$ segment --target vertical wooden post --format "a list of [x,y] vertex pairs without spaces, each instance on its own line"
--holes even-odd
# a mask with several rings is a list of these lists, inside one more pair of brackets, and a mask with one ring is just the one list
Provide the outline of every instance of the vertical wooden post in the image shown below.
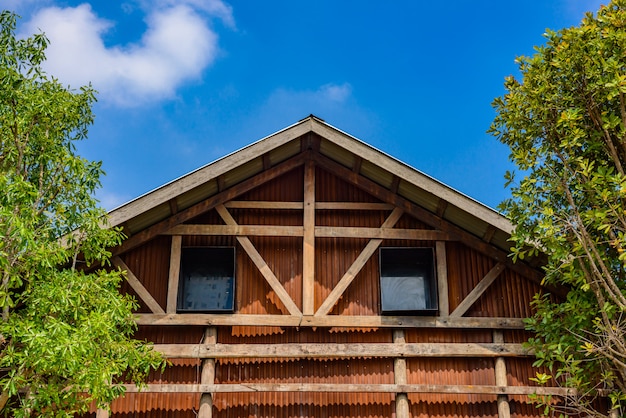
[[[394,358],[394,380],[395,384],[407,384],[407,373],[406,358]],[[409,418],[410,415],[408,397],[407,393],[396,393],[396,418]],[[399,329],[393,331],[393,339],[395,344],[402,344],[406,343],[404,331],[405,330]]]
[[303,225],[304,229],[303,248],[303,292],[302,313],[305,315],[314,315],[314,301],[315,279],[314,275],[315,265],[315,164],[311,161],[307,161],[305,166],[304,183],[304,202]]
[[449,316],[448,280],[447,273],[446,244],[444,241],[437,241],[435,249],[438,293],[438,308],[440,316]]
[[98,408],[96,411],[96,418],[109,418],[110,415],[108,410]]
[[[496,357],[495,362],[495,380],[496,386],[508,386],[507,377],[506,363],[504,357]],[[500,394],[497,398],[498,418],[510,418],[510,407],[508,397],[506,394]],[[504,343],[504,337],[502,331],[497,331],[493,330],[493,343],[500,344]]]
[[179,235],[173,235],[172,237],[169,272],[168,287],[166,310],[167,314],[176,313],[180,267],[182,237]]
[[[203,384],[213,384],[215,379],[215,359],[204,359],[202,362],[202,367],[200,383]],[[200,418],[212,418],[212,411],[213,401],[211,393],[203,393],[201,397],[199,411],[197,417]],[[214,327],[209,327],[205,329],[204,342],[205,345],[217,343],[217,329]]]

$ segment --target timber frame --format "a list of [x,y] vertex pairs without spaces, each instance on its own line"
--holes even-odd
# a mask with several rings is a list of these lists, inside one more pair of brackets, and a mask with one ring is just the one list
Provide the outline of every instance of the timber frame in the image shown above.
[[[109,213],[111,226],[121,226],[129,238],[113,251],[113,266],[126,271],[127,282],[146,308],[136,316],[140,326],[206,326],[205,338],[198,344],[156,344],[155,349],[170,358],[189,358],[202,360],[202,378],[199,384],[150,384],[141,391],[152,393],[202,393],[199,416],[211,417],[212,393],[237,392],[379,392],[396,394],[396,415],[408,418],[407,393],[497,394],[499,416],[508,418],[508,396],[533,394],[567,396],[569,391],[558,387],[511,386],[506,381],[506,363],[508,358],[526,358],[534,355],[518,343],[505,343],[502,336],[505,330],[523,330],[523,318],[465,316],[506,269],[539,285],[542,275],[535,265],[512,262],[507,253],[511,224],[499,214],[327,124],[313,115],[290,127],[160,188]],[[189,236],[232,237],[256,267],[278,301],[280,314],[225,314],[177,313],[182,240]],[[354,286],[360,272],[384,241],[391,242],[397,240],[434,241],[439,307],[437,316],[342,315],[332,311],[350,287]],[[394,359],[395,384],[332,384],[314,383],[280,384],[271,383],[214,384],[215,360],[232,357],[253,359],[268,358],[298,359],[367,357]],[[216,337],[219,327],[244,326],[301,328],[394,329],[394,341],[386,343],[324,344],[219,344]],[[495,385],[440,385],[407,383],[406,359],[438,357],[464,358],[485,357],[495,360]],[[356,238],[368,241],[359,254],[323,301],[315,300],[315,241],[321,238]],[[460,243],[493,260],[495,264],[463,300],[450,310],[445,244],[450,242]],[[250,237],[291,237],[302,241],[302,299],[294,301]],[[171,237],[166,303],[162,304],[144,285],[142,279],[124,262],[124,254],[162,236]],[[303,169],[302,201],[241,200],[242,195],[297,168]],[[404,331],[415,328],[492,330],[493,341],[489,343],[406,343]],[[373,196],[378,202],[316,201],[316,170],[330,171],[352,186]],[[383,211],[387,216],[378,227],[344,227],[315,225],[317,211],[333,212]],[[301,213],[302,225],[254,225],[239,223],[233,213],[237,210],[269,210]],[[420,220],[425,228],[395,228],[404,215]],[[192,223],[193,219],[210,211],[219,214],[220,223]],[[126,385],[129,392],[138,391],[134,385]],[[106,416],[106,411],[98,411],[100,417]]]

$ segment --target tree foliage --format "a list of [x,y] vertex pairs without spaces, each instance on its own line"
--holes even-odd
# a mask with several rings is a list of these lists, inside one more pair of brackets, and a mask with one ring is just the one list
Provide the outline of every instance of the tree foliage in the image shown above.
[[[506,94],[493,102],[497,114],[490,131],[511,149],[510,157],[523,176],[518,182],[512,173],[507,173],[508,182],[512,185],[512,198],[502,204],[502,208],[515,224],[513,258],[520,259],[534,255],[539,249],[547,255],[545,283],[566,287],[569,293],[563,301],[545,294],[537,295],[533,302],[537,314],[526,323],[537,336],[529,341],[537,353],[536,365],[547,366],[552,374],[539,374],[536,379],[543,383],[558,383],[576,390],[576,394],[561,401],[542,399],[548,410],[602,416],[610,413],[624,415],[626,403],[626,132],[626,0],[615,0],[594,14],[588,13],[579,26],[545,33],[546,45],[537,47],[534,56],[518,58],[521,82],[510,76],[505,82]],[[609,395],[609,406],[599,398]]]
[[47,39],[41,34],[25,39],[15,38],[16,15],[5,11],[0,14],[0,309],[0,411],[6,415],[19,417],[36,416],[62,417],[85,411],[92,402],[102,406],[121,394],[124,388],[114,384],[123,376],[139,381],[154,367],[161,365],[161,359],[144,343],[130,338],[136,328],[131,312],[138,307],[135,301],[119,294],[118,287],[123,278],[121,271],[89,268],[97,265],[107,266],[110,255],[106,249],[120,243],[122,236],[119,231],[102,227],[105,214],[93,196],[102,172],[100,163],[85,160],[76,154],[74,142],[86,138],[88,126],[94,121],[91,106],[95,99],[92,87],[83,87],[78,91],[69,90],[41,70]]

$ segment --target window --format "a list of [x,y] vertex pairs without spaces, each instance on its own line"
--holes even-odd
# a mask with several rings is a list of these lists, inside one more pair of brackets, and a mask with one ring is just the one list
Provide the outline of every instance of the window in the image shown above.
[[383,313],[435,313],[438,307],[437,296],[437,287],[434,269],[434,254],[432,248],[381,248],[379,252],[380,260],[381,307]]
[[231,247],[192,247],[194,248],[182,248],[177,311],[181,312],[233,312],[234,306],[235,249]]

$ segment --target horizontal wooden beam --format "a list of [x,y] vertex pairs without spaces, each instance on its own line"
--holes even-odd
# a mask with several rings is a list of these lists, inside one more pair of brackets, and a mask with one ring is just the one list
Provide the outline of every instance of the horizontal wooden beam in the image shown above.
[[432,230],[410,229],[378,228],[341,227],[332,227],[316,226],[315,231],[316,237],[329,237],[352,238],[386,239],[419,240],[424,240],[443,241],[450,240],[450,235],[441,231]]
[[[300,226],[254,225],[217,225],[195,224],[180,224],[163,233],[167,235],[192,235],[227,236],[277,236],[300,237],[304,236],[304,228]],[[444,241],[451,239],[449,234],[441,231],[431,230],[398,229],[390,228],[331,227],[316,226],[314,229],[316,237],[350,238],[381,239],[423,240]]]
[[255,225],[216,225],[194,224],[182,224],[174,227],[164,233],[164,235],[192,235],[227,236],[280,236],[303,237],[303,226],[277,226]]
[[358,316],[338,315],[316,316],[232,314],[194,314],[190,313],[180,314],[152,314],[143,313],[135,315],[138,325],[165,325],[232,326],[236,325],[247,326],[311,327],[378,328],[457,328],[486,329],[524,329],[523,319],[517,318],[458,317],[460,318],[440,317],[408,316]]
[[[304,206],[302,202],[280,201],[230,201],[224,203],[225,208],[250,209],[261,209],[284,210],[303,210]],[[315,202],[315,210],[393,210],[394,206],[387,203],[354,202]]]
[[506,343],[407,343],[400,344],[384,343],[322,344],[318,343],[299,344],[291,343],[289,344],[209,344],[205,345],[193,344],[158,344],[153,346],[155,350],[170,358],[303,358],[327,358],[372,357],[382,358],[401,357],[430,357],[439,358],[462,357],[518,357],[529,356],[533,354],[520,344]]
[[461,394],[488,394],[529,395],[533,394],[546,395],[566,396],[576,394],[573,389],[557,387],[511,386],[479,385],[440,385],[418,384],[356,384],[322,383],[239,383],[237,384],[149,384],[139,387],[132,384],[126,385],[126,392],[131,393],[143,392],[148,393],[221,393],[246,392],[294,392],[385,393],[438,393]]

